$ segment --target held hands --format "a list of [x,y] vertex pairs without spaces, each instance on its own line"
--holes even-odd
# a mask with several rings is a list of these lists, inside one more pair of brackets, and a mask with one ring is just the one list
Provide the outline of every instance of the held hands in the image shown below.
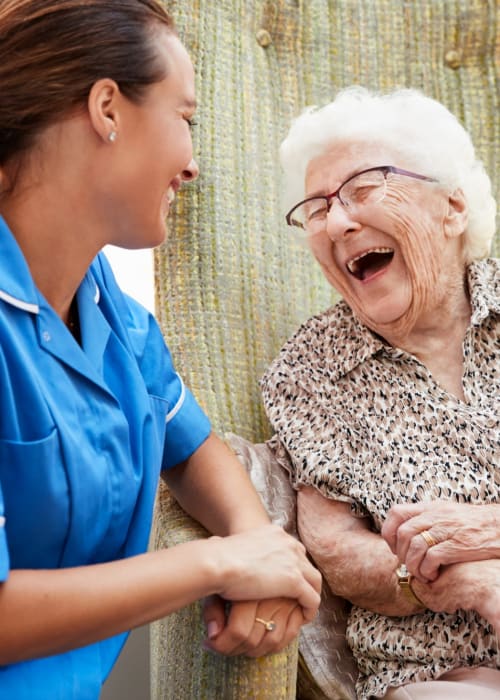
[[287,598],[296,602],[300,607],[305,621],[313,620],[320,604],[321,575],[308,560],[304,546],[276,525],[266,525],[259,528],[223,538],[213,536],[208,540],[212,548],[212,563],[216,570],[219,583],[215,592],[223,599],[237,601],[261,600],[276,598]]
[[436,612],[453,613],[460,609],[465,610],[475,610],[493,626],[498,635],[500,631],[500,559],[491,559],[490,560],[474,561],[455,564],[444,567],[435,581],[427,583],[417,582],[413,584],[415,591],[428,608]]
[[493,559],[500,556],[500,506],[493,504],[479,505],[461,504],[444,501],[434,501],[414,504],[403,504],[394,506],[389,512],[381,533],[391,549],[418,581],[427,582],[436,580],[441,566],[463,562]]
[[301,608],[296,601],[284,598],[279,598],[262,601],[246,601],[231,603],[228,614],[226,612],[227,603],[217,595],[206,599],[204,603],[203,617],[207,628],[207,638],[204,644],[205,648],[230,656],[244,654],[250,657],[257,657],[281,651],[296,637],[302,624],[306,622]]

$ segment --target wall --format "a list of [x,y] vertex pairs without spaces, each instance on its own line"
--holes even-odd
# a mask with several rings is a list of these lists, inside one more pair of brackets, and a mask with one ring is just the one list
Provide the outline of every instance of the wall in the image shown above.
[[[149,627],[146,626],[132,632],[118,662],[103,689],[100,700],[149,700]],[[108,246],[105,250],[121,288],[139,301],[154,313],[154,289],[153,256],[151,250],[138,250],[130,251]]]

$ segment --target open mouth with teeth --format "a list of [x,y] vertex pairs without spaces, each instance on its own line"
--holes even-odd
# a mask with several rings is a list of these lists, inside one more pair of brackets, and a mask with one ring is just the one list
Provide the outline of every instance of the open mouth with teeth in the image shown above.
[[386,268],[392,261],[395,251],[391,248],[373,248],[349,260],[346,265],[349,272],[356,278],[362,281],[371,278],[377,273]]

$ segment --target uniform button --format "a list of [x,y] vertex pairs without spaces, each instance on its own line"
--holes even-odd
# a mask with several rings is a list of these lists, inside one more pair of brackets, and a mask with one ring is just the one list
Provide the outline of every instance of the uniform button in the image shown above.
[[456,69],[461,66],[461,53],[455,49],[451,49],[446,52],[445,57],[445,62],[447,66],[453,69]]
[[268,46],[272,43],[272,39],[271,35],[268,30],[264,29],[259,29],[256,34],[256,39],[260,46],[264,47],[264,48]]
[[49,332],[48,331],[44,331],[42,334],[42,337],[44,341],[48,342],[51,340],[51,336]]

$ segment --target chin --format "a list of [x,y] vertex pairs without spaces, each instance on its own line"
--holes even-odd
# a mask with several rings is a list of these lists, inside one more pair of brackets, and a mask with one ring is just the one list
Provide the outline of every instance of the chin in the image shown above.
[[411,304],[411,300],[403,300],[399,303],[385,303],[381,299],[381,303],[371,305],[361,304],[357,303],[357,310],[359,315],[369,327],[373,328],[397,323],[406,315],[410,308]]
[[167,238],[168,233],[168,229],[167,224],[165,220],[161,220],[157,225],[154,232],[152,230],[151,234],[144,243],[144,247],[150,248],[154,248],[164,243]]

